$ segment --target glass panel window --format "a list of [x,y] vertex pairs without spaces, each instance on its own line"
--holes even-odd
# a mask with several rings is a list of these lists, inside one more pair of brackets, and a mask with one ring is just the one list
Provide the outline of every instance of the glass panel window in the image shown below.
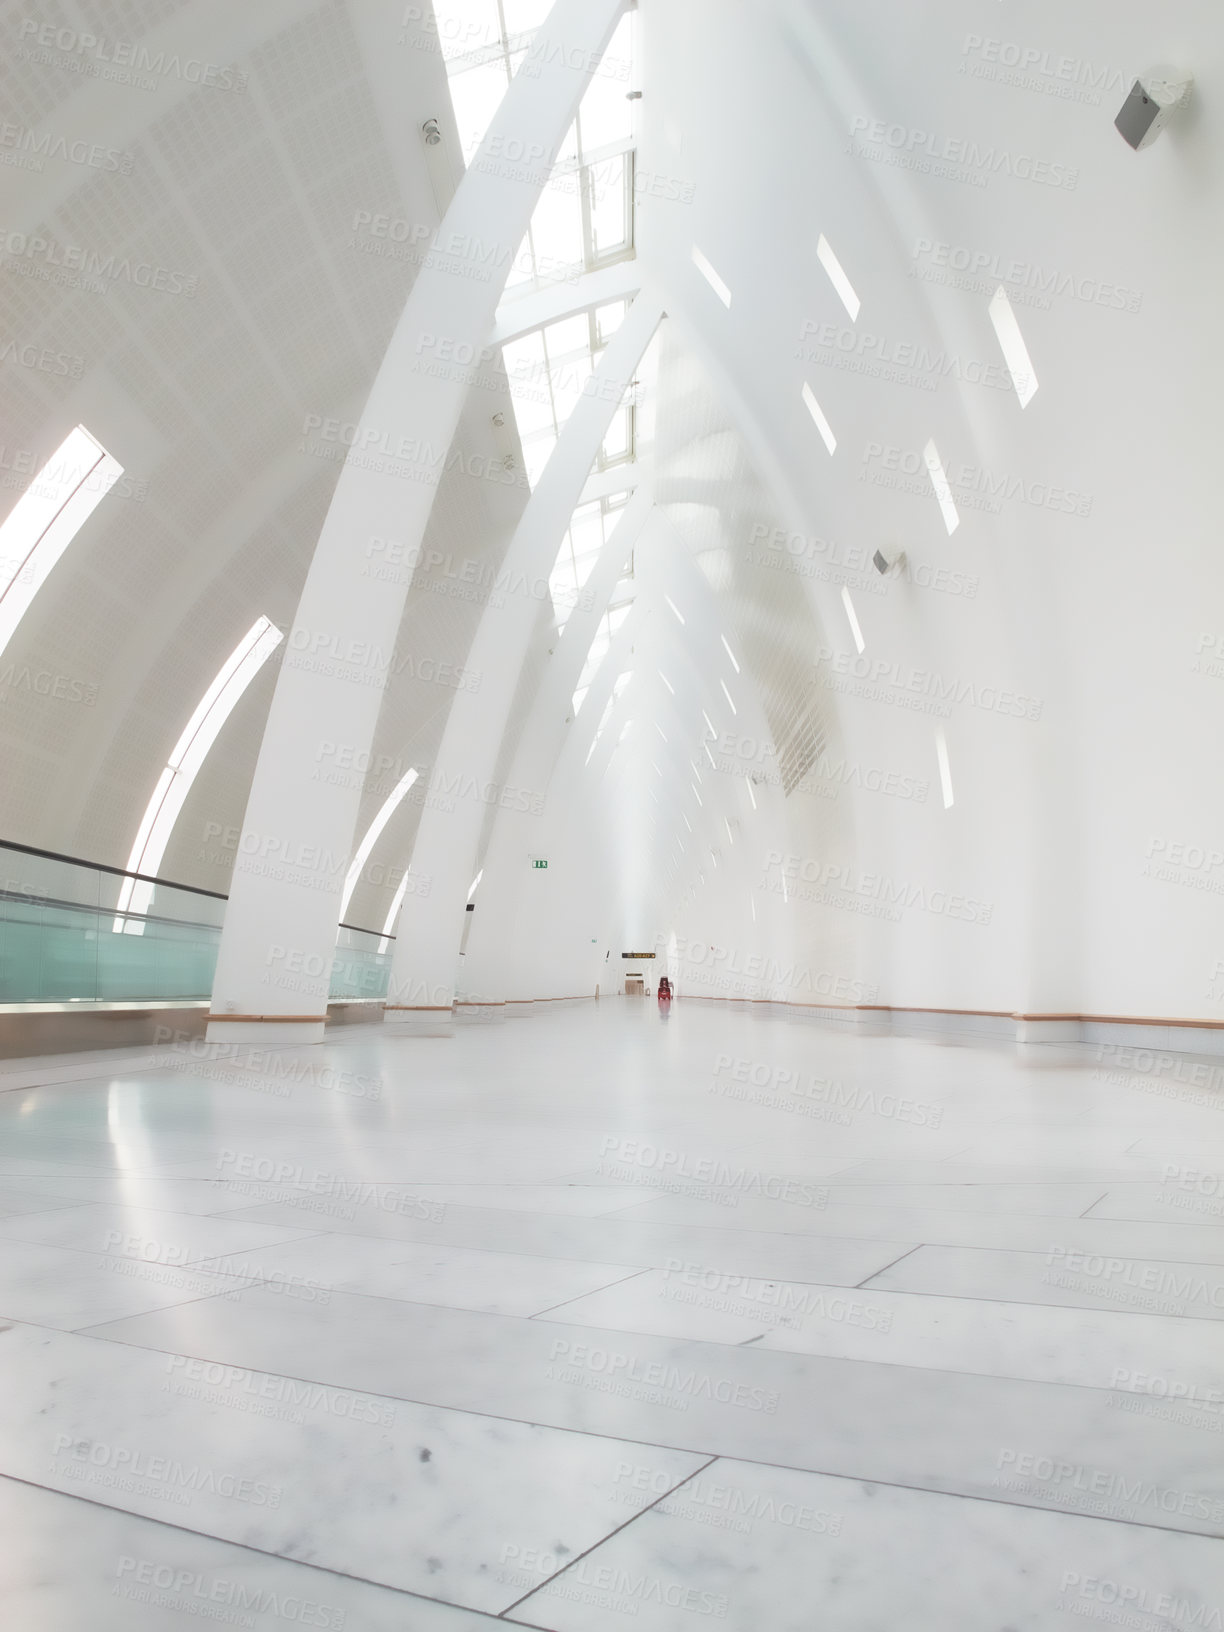
[[454,75],[450,82],[450,86],[458,130],[465,163],[469,163],[478,149],[508,87],[509,79],[505,61],[500,59],[486,65],[470,68]]
[[597,263],[625,250],[629,243],[630,221],[630,195],[627,183],[629,155],[619,154],[591,166],[587,172],[587,200],[592,254],[591,259]]

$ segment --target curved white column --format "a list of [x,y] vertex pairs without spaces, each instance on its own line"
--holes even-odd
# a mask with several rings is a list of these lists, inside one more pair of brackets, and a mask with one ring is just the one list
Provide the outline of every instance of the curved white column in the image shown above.
[[[432,508],[438,479],[410,481],[366,461],[345,463],[316,548],[281,671],[250,794],[216,970],[208,1036],[228,1040],[321,1039],[327,1001],[328,976],[304,977],[287,990],[267,983],[289,957],[294,968],[330,969],[342,887],[358,815],[359,789],[314,780],[321,743],[332,740],[368,752],[413,570],[406,565],[398,581],[367,575],[380,541],[391,537],[404,547],[397,558],[414,563]],[[558,0],[537,36],[550,47],[533,53],[530,76],[517,74],[455,195],[434,243],[438,253],[419,272],[363,412],[356,450],[373,446],[412,457],[413,449],[451,444],[471,378],[494,323],[503,282],[473,278],[471,261],[446,259],[445,245],[475,242],[518,248],[553,161],[626,0]]]
[[[540,604],[528,591],[532,584],[548,577],[586,479],[614,416],[664,312],[654,295],[640,294],[606,348],[567,422],[507,551],[502,574],[509,586],[502,606],[491,604],[484,610],[468,663],[491,681],[478,694],[461,691],[454,697],[415,843],[412,866],[432,879],[429,897],[413,899],[400,917],[386,1005],[386,1019],[391,1022],[452,1005],[466,898],[474,873],[478,839],[487,807],[484,794],[494,775],[498,752]],[[452,810],[442,808],[443,801],[454,801]]]
[[[597,629],[654,502],[649,482],[639,488],[614,526],[584,587],[584,604],[571,613],[540,685],[533,710],[516,751],[509,779],[513,786],[540,789],[551,797],[550,781],[572,712],[572,698]],[[484,876],[465,956],[464,984],[466,996],[473,1001],[501,1002],[511,996],[518,914],[528,880],[525,859],[539,835],[539,818],[513,810],[499,812],[484,861]]]

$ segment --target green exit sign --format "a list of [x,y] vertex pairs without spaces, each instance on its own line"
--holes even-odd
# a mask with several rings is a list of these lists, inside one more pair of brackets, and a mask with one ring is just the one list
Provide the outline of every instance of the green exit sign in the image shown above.
[[533,859],[533,868],[538,869],[546,869],[548,866],[548,861],[545,859]]

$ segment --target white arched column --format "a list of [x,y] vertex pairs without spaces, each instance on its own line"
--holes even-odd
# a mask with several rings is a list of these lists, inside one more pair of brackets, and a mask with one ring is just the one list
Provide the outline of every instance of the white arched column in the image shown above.
[[[572,699],[598,627],[654,501],[649,482],[639,488],[617,521],[584,587],[585,603],[571,614],[540,684],[533,710],[516,751],[509,778],[511,785],[542,790],[552,804],[551,778],[573,708]],[[525,861],[540,832],[540,818],[514,810],[499,812],[483,864],[483,877],[466,952],[463,995],[473,1002],[499,1004],[512,995],[519,910],[529,883]]]
[[502,576],[509,586],[502,605],[490,604],[483,613],[468,663],[486,678],[480,693],[457,692],[452,705],[413,850],[412,870],[430,879],[429,895],[411,899],[401,911],[384,1018],[402,1023],[451,1008],[467,895],[472,882],[479,835],[487,807],[483,796],[494,775],[498,753],[540,604],[530,592],[534,583],[548,580],[559,547],[605,435],[663,315],[661,304],[649,293],[640,294],[609,343],[566,424],[506,553]]
[[[415,281],[363,413],[354,452],[341,475],[309,569],[266,728],[248,804],[219,951],[208,1031],[209,1039],[315,1041],[322,1037],[341,891],[352,845],[361,789],[314,779],[323,742],[344,743],[359,757],[369,749],[416,559],[433,504],[441,462],[455,432],[473,373],[487,347],[503,282],[476,278],[462,246],[501,247],[505,266],[518,248],[584,91],[624,7],[625,0],[558,0],[536,37],[551,48],[533,53],[532,75],[517,74],[452,201],[428,259]],[[388,538],[405,564],[397,581],[386,576]],[[398,469],[418,456],[420,481],[404,480]]]

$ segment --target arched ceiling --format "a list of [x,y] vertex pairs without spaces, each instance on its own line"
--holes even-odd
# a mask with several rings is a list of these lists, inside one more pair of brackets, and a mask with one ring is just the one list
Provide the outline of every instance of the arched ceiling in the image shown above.
[[[637,550],[632,618],[607,661],[630,664],[606,730],[564,814],[608,878],[607,911],[626,936],[684,929],[753,941],[758,900],[776,915],[781,856],[989,907],[989,924],[923,906],[867,913],[832,881],[770,926],[814,960],[907,1000],[1179,1010],[1220,952],[1208,888],[1144,875],[1153,844],[1220,848],[1221,764],[1212,750],[1220,680],[1201,659],[1223,635],[1211,368],[1222,321],[1216,78],[1224,21],[1209,5],[990,8],[963,0],[640,0],[635,272],[602,272],[602,291],[656,287],[669,311],[639,421],[638,461],[655,469],[656,511]],[[451,101],[446,58],[462,8],[359,1],[57,0],[56,7],[3,6],[6,200],[0,272],[0,478],[13,495],[78,421],[122,461],[127,477],[90,518],[3,655],[0,836],[122,865],[149,794],[186,717],[258,613],[288,629],[352,426],[471,141],[471,97]],[[382,711],[362,830],[406,767],[431,763],[465,657],[481,606],[457,591],[456,561],[495,569],[528,498],[516,432],[492,426],[511,400],[496,356],[470,399],[434,509]],[[165,876],[223,890],[275,679],[274,660],[241,700],[194,787],[166,853]],[[1133,75],[1163,60],[1196,74],[1195,102],[1149,152],[1133,154],[1112,124]],[[707,767],[708,804],[692,804],[688,746],[700,764],[707,715],[722,737],[774,743],[755,812],[739,775]],[[405,800],[349,917],[381,927],[393,861],[408,858],[420,804]],[[1039,384],[1024,407],[1008,379],[989,306],[1004,288]],[[544,615],[501,755],[509,765],[550,647]],[[696,810],[704,850],[724,848],[707,886],[680,852]],[[816,745],[837,797],[783,785]],[[823,237],[862,303],[853,318],[817,252]],[[958,519],[950,533],[924,455],[935,445]],[[645,745],[665,717],[692,743],[660,760]],[[721,637],[736,655],[742,718],[724,703]],[[88,704],[40,692],[34,675],[68,676],[89,691]],[[124,54],[156,67],[133,85],[107,71]],[[517,297],[539,323],[564,289]],[[1135,941],[1164,948],[1159,971],[1128,956]],[[869,564],[876,549],[908,565],[884,579]]]

